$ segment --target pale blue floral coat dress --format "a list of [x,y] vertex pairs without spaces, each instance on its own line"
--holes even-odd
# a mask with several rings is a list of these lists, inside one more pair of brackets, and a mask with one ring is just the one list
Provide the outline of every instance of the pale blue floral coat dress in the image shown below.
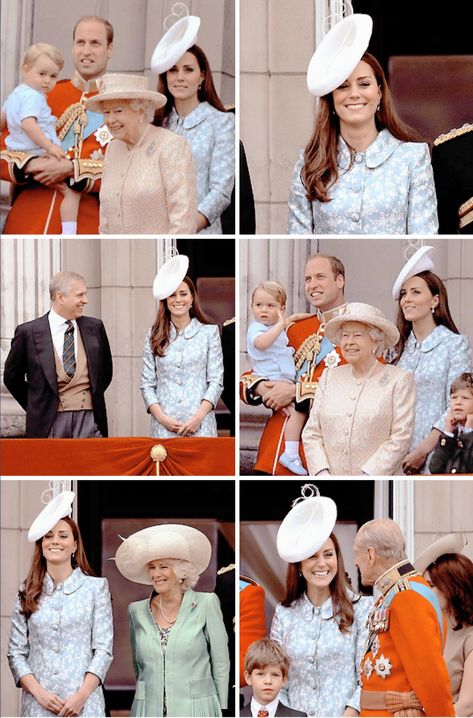
[[204,234],[218,234],[222,232],[220,214],[229,206],[234,185],[235,165],[235,118],[232,112],[221,112],[207,102],[202,102],[185,118],[180,118],[174,107],[163,123],[164,127],[177,133],[184,137],[190,145],[195,165],[198,209],[209,221],[209,226],[199,233]]
[[411,331],[397,365],[403,369],[413,373],[416,387],[415,423],[411,449],[416,448],[434,427],[443,430],[445,415],[450,403],[450,385],[461,373],[473,371],[472,349],[468,337],[456,334],[443,325],[438,325],[426,338],[419,342]]
[[[146,335],[143,354],[141,380],[141,392],[148,412],[151,404],[158,403],[164,413],[181,421],[188,419],[196,412],[204,399],[208,401],[215,407],[223,389],[223,358],[218,325],[204,325],[194,317],[182,332],[177,333],[175,327],[171,323],[170,342],[164,357],[154,356],[150,344],[150,330]],[[198,437],[216,437],[217,433],[215,413],[211,410],[193,436]],[[151,437],[162,438],[176,438],[177,434],[169,431],[151,416]]]
[[373,604],[372,597],[361,597],[354,605],[355,619],[350,633],[342,633],[334,616],[331,596],[319,607],[314,607],[305,593],[289,607],[277,606],[271,628],[271,638],[279,642],[290,658],[289,681],[280,694],[281,701],[289,707],[306,713],[310,716],[342,716],[347,704],[359,711],[360,691],[358,681],[359,669],[367,634],[366,621]]
[[434,181],[428,145],[424,143],[403,142],[393,137],[388,130],[383,129],[364,153],[356,153],[354,162],[350,168],[350,151],[343,138],[339,138],[337,161],[339,173],[338,181],[328,191],[331,202],[309,201],[306,196],[306,190],[300,178],[304,163],[303,150],[295,167],[290,188],[288,234],[436,234],[438,230],[437,207]]
[[[64,583],[55,585],[50,576],[46,574],[38,609],[27,620],[20,612],[20,603],[18,598],[13,609],[8,654],[9,664],[16,684],[26,674],[33,674],[42,687],[64,699],[77,692],[84,680],[86,673],[93,673],[103,682],[112,661],[113,625],[111,602],[107,579],[84,575],[77,567]],[[95,717],[106,716],[102,687],[98,686],[85,702],[81,717]],[[21,716],[51,716],[55,714],[41,707],[31,694],[23,690],[21,698]]]

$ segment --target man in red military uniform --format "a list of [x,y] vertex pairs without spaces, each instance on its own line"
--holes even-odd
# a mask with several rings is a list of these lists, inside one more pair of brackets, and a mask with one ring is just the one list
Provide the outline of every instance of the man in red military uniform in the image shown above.
[[364,585],[376,585],[381,594],[368,619],[368,636],[360,666],[361,685],[360,716],[455,716],[448,672],[442,653],[446,624],[436,595],[406,558],[404,537],[398,525],[390,519],[378,519],[365,523],[357,534],[354,547],[356,564],[360,570]]
[[60,160],[50,156],[35,157],[19,151],[7,151],[2,137],[1,168],[1,178],[15,184],[13,200],[4,230],[4,234],[61,234],[60,206],[63,196],[56,186],[65,181],[73,189],[81,193],[77,230],[77,234],[97,234],[99,221],[99,202],[98,197],[104,152],[111,136],[104,124],[102,115],[84,109],[84,99],[97,93],[97,80],[106,70],[108,60],[112,52],[113,28],[105,19],[94,16],[87,16],[78,21],[74,29],[72,55],[76,71],[72,79],[60,81],[47,97],[52,113],[57,117],[56,130],[62,147],[68,157]]
[[[345,311],[344,294],[345,270],[341,261],[335,257],[317,254],[310,257],[306,263],[304,280],[306,297],[311,306],[316,308],[317,314],[307,318],[301,319],[288,326],[287,331],[290,346],[294,348],[294,359],[297,374],[295,384],[282,383],[274,384],[250,371],[243,373],[240,382],[240,394],[242,401],[248,404],[257,405],[262,402],[274,412],[267,422],[259,444],[257,461],[254,468],[255,473],[274,475],[294,475],[277,461],[284,449],[284,431],[287,418],[283,409],[294,400],[298,407],[308,412],[314,395],[318,380],[325,368],[330,368],[344,362],[338,351],[324,336],[324,326],[329,319]],[[301,443],[299,454],[306,465]]]

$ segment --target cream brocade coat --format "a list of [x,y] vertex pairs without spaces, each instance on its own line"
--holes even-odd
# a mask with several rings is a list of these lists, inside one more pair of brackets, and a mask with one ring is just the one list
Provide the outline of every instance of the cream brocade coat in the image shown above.
[[117,139],[111,140],[105,156],[100,194],[100,225],[99,230],[101,234],[196,234],[197,208],[195,170],[190,147],[185,139],[166,129],[149,125],[146,132],[130,152],[125,143]]
[[323,469],[328,469],[332,475],[395,475],[401,473],[402,460],[409,451],[414,424],[415,408],[415,385],[413,375],[395,366],[385,365],[381,371],[364,380],[352,376],[351,366],[347,364],[324,371],[318,384],[311,413],[304,429],[302,437],[310,475],[315,475]]

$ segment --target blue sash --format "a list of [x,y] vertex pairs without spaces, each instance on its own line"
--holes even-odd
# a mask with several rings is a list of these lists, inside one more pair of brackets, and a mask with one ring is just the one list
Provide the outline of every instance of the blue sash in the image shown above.
[[[443,618],[438,599],[436,595],[430,587],[416,582],[409,582],[410,588],[426,599],[433,607],[436,613],[442,637],[442,641],[444,641],[444,633]],[[388,594],[383,604],[388,608],[396,594],[392,589]]]
[[[321,361],[323,361],[328,354],[334,349],[334,345],[324,336],[320,343],[320,349],[317,355],[315,363],[316,367]],[[305,360],[303,364],[297,373],[297,378],[299,378],[308,372],[307,360]]]
[[[87,118],[87,124],[83,130],[83,140],[87,139],[89,136],[101,127],[104,123],[103,114],[86,110]],[[74,129],[75,123],[73,123],[61,142],[62,150],[67,151],[73,148],[75,139],[74,134]]]

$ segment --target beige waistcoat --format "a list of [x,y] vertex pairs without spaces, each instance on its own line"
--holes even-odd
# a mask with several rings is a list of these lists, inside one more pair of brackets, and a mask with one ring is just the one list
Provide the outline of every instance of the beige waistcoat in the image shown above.
[[81,331],[77,330],[77,346],[76,371],[72,379],[65,373],[62,361],[55,349],[54,352],[59,393],[59,401],[58,412],[65,411],[91,410],[93,408],[90,387],[90,382],[86,355],[80,332]]

